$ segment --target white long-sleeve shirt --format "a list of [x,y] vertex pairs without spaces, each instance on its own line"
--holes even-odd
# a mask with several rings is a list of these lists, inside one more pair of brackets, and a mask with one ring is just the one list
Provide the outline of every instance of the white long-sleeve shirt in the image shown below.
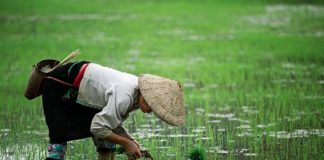
[[90,130],[95,136],[99,138],[103,138],[107,136],[113,132],[112,130],[118,130],[118,128],[122,127],[122,122],[127,118],[129,113],[137,108],[136,99],[137,101],[138,87],[138,77],[134,75],[123,72],[117,71],[117,70],[99,65],[98,64],[90,63],[86,69],[80,84],[78,93],[77,102],[78,103],[83,105],[101,110],[100,112],[95,115],[92,121]]

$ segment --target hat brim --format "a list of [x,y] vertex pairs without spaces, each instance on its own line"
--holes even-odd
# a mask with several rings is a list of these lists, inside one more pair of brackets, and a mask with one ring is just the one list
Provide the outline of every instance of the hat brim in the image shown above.
[[139,88],[145,100],[155,114],[162,120],[171,125],[178,126],[184,124],[184,114],[185,116],[183,101],[183,91],[181,86],[179,82],[158,76],[149,74],[143,74],[139,76]]

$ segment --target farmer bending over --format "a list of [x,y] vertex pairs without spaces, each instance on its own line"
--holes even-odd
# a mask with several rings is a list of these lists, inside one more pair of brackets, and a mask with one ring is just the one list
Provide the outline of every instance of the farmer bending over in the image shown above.
[[[115,144],[121,144],[126,150],[126,154],[129,159],[136,159],[142,156],[140,150],[140,145],[122,126],[123,121],[127,118],[130,112],[140,109],[144,113],[149,113],[153,111],[158,117],[169,124],[177,126],[184,123],[183,92],[180,84],[176,81],[153,75],[145,74],[137,76],[99,65],[98,64],[82,61],[80,62],[68,63],[50,72],[48,76],[54,78],[47,78],[44,82],[42,96],[44,113],[49,132],[48,160],[53,159],[64,159],[64,156],[68,141],[80,139],[88,137],[92,137],[98,153],[98,159],[114,159],[115,155]],[[72,84],[72,87],[66,84],[64,83]]]

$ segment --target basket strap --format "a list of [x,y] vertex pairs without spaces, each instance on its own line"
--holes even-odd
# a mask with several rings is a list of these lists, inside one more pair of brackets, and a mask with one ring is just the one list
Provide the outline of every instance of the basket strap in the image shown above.
[[53,80],[62,84],[72,87],[73,85],[69,83],[63,81],[53,77],[47,76],[45,77],[44,78]]

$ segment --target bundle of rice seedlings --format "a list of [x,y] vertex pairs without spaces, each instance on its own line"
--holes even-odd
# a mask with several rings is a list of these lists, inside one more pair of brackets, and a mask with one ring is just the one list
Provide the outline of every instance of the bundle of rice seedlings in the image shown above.
[[190,150],[192,151],[189,152],[189,156],[188,156],[190,160],[205,160],[205,149],[201,147],[196,147]]

